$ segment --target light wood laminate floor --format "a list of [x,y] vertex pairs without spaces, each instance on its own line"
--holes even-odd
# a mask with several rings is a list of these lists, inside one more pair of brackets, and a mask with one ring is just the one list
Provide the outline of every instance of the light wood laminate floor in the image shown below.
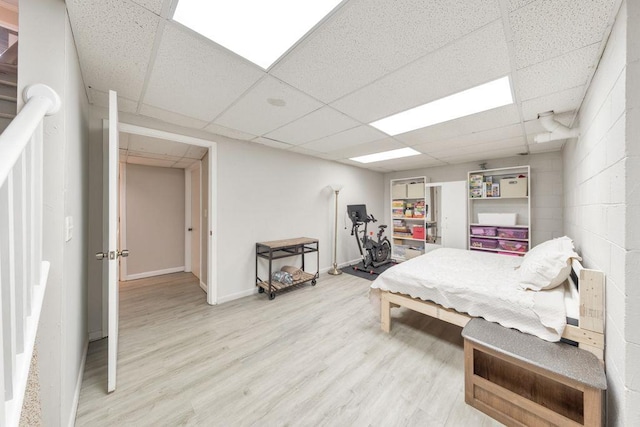
[[369,281],[345,274],[338,276],[322,275],[314,288],[307,284],[280,294],[272,302],[262,293],[217,306],[208,306],[195,278],[187,272],[127,282],[120,287],[120,340],[117,388],[113,394],[106,394],[106,340],[90,343],[76,421],[76,426],[197,426],[487,426],[500,424],[464,403],[463,354],[461,328],[403,309],[394,309],[391,334],[383,333],[368,297]]

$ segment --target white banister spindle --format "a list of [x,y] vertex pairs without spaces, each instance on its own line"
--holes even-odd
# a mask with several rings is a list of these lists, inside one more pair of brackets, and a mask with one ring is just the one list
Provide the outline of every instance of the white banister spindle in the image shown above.
[[24,93],[26,104],[0,136],[0,321],[0,341],[3,347],[0,356],[0,427],[13,427],[18,425],[45,291],[50,264],[42,259],[43,118],[56,113],[60,107],[60,99],[52,89],[43,85],[34,85],[27,88]]
[[26,164],[25,160],[26,154],[23,152],[15,166],[13,173],[13,193],[14,213],[13,217],[14,239],[15,269],[14,267],[15,287],[15,296],[16,302],[15,306],[16,326],[16,349],[18,353],[24,352],[24,337],[26,313],[26,266],[27,262],[26,245],[26,190],[25,186],[26,174],[25,168]]
[[15,313],[15,284],[14,267],[15,263],[14,250],[13,209],[13,172],[10,171],[4,185],[0,186],[0,237],[0,252],[2,260],[1,272],[2,276],[2,315],[4,370],[4,384],[5,398],[9,399],[13,398],[13,379],[15,372],[16,346]]

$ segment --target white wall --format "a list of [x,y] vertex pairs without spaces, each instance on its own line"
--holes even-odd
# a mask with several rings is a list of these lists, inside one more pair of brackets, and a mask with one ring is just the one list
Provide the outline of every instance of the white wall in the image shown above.
[[[320,242],[320,269],[328,269],[332,263],[333,243],[334,196],[328,186],[332,183],[342,183],[346,187],[340,192],[339,219],[338,263],[357,260],[359,256],[356,244],[350,234],[350,224],[344,229],[347,204],[364,203],[377,216],[384,213],[382,174],[338,163],[271,148],[255,143],[240,141],[174,125],[149,118],[123,113],[119,119],[123,122],[209,140],[217,142],[217,163],[213,167],[217,182],[217,222],[214,226],[218,241],[218,271],[209,272],[217,277],[219,303],[255,293],[255,242],[303,236],[319,238]],[[102,119],[106,117],[106,109],[91,106],[90,139],[90,206],[89,253],[98,252],[102,244]],[[102,326],[101,270],[90,265],[89,278],[89,327],[92,337],[99,337]],[[315,257],[309,257],[310,267],[315,268]]]
[[[360,257],[354,237],[350,236],[350,221],[345,231],[346,205],[358,203],[366,204],[369,212],[381,217],[383,213],[383,178],[381,174],[354,167],[244,142],[231,144],[219,144],[217,174],[218,180],[218,276],[219,296],[222,301],[253,292],[255,285],[255,243],[294,237],[311,237],[320,239],[320,269],[327,269],[332,263],[335,200],[329,184],[340,183],[345,186],[339,195],[339,220],[337,260],[339,264]],[[308,256],[307,270],[315,272],[315,256]],[[293,258],[282,260],[288,264],[300,261]]]
[[[562,175],[562,156],[560,152],[545,153],[491,160],[486,162],[488,169],[513,166],[530,165],[531,169],[531,237],[533,245],[563,235],[563,198]],[[385,174],[385,221],[390,222],[390,179],[418,176],[426,176],[428,182],[467,181],[467,172],[480,169],[479,162],[468,163],[391,173]]]
[[[46,425],[68,425],[74,414],[78,381],[87,340],[87,313],[86,284],[87,262],[86,242],[87,232],[87,118],[88,104],[79,68],[77,56],[64,2],[55,0],[44,0],[37,2],[20,2],[20,29],[18,93],[22,93],[25,86],[36,83],[44,83],[55,89],[62,99],[62,109],[57,115],[45,119],[44,132],[44,258],[52,263],[38,334],[39,367],[43,418]],[[66,243],[64,237],[64,216],[72,216],[74,224],[73,237]]]
[[127,276],[152,275],[156,272],[184,268],[185,252],[185,178],[184,169],[167,168],[130,164],[126,164],[126,246],[130,253],[127,259]]
[[637,286],[640,268],[640,245],[638,221],[640,217],[638,186],[640,178],[638,111],[640,97],[638,93],[640,78],[638,63],[640,51],[637,41],[640,36],[635,28],[640,17],[640,7],[637,2],[623,2],[605,50],[579,113],[581,136],[564,147],[563,153],[565,176],[565,229],[574,239],[586,267],[600,269],[606,273],[606,367],[608,380],[607,411],[609,425],[640,425],[640,387],[638,361],[640,357],[640,291]]

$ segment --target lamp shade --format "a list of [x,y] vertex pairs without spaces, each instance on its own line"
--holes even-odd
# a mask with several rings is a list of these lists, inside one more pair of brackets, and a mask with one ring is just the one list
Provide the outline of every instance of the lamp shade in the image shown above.
[[331,189],[335,192],[338,192],[344,187],[343,184],[330,184]]

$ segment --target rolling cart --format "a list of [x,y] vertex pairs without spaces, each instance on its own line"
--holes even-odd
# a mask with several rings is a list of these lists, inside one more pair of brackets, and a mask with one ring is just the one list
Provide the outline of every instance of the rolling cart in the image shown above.
[[[311,286],[315,286],[319,275],[319,270],[312,274],[305,271],[305,255],[309,253],[316,253],[316,266],[319,269],[319,262],[318,239],[302,237],[298,238],[256,243],[256,284],[260,293],[267,293],[270,300],[274,299],[277,291],[296,285],[311,281]],[[285,258],[293,256],[302,256],[302,277],[291,284],[286,284],[272,280],[273,269],[272,268],[272,260]],[[268,275],[266,280],[259,278],[259,258],[268,260]]]

